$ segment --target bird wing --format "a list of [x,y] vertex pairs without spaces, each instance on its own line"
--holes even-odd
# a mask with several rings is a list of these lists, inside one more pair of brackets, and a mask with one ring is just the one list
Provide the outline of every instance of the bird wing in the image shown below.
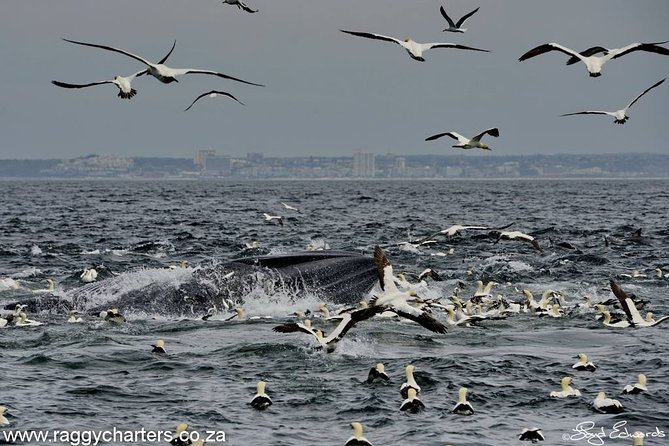
[[[453,21],[447,14],[444,9],[443,6],[440,6],[440,11],[442,16],[446,19],[448,23],[450,28],[454,28],[459,27],[460,21],[456,27],[456,25]],[[462,18],[461,21],[463,21]]]
[[85,84],[74,84],[66,83],[54,80],[51,83],[57,86],[64,88],[83,88],[98,85],[113,83],[113,81],[109,80],[89,83]]
[[629,104],[626,108],[628,109],[638,100],[649,91],[654,88],[662,84],[666,79],[667,78],[664,78],[650,87],[648,88],[634,99]]
[[251,82],[247,81],[237,78],[218,72],[212,70],[208,70],[189,68],[184,68],[182,69],[171,69],[172,75],[195,74],[204,74],[217,76],[223,78],[232,80],[251,85],[258,86],[264,86],[264,85]]
[[238,4],[243,10],[250,13],[255,13],[259,11],[257,9],[255,10],[252,9],[248,6],[242,2],[240,1]]
[[523,61],[528,59],[548,52],[557,50],[564,53],[568,55],[574,56],[583,61],[585,58],[579,53],[575,51],[556,43],[548,43],[536,47],[528,51],[519,58],[519,61]]
[[567,116],[577,115],[590,114],[598,114],[609,115],[613,116],[614,114],[615,113],[604,111],[583,111],[579,112],[569,113],[561,115],[562,117]]
[[659,45],[667,43],[667,41],[662,42],[648,43],[634,43],[621,48],[610,50],[606,56],[604,56],[606,60],[618,58],[623,56],[631,52],[636,51],[642,51],[653,52],[664,55],[669,55],[669,49],[659,46]]
[[465,21],[479,10],[480,8],[477,7],[476,9],[472,11],[465,15],[457,22],[456,27],[459,28],[463,25]]
[[373,33],[359,32],[340,30],[342,32],[353,35],[361,37],[392,42],[399,44],[403,43],[398,39],[391,37]]
[[143,63],[146,65],[151,65],[151,63],[145,59],[139,56],[121,49],[103,45],[88,43],[77,41],[67,39],[63,38],[65,41],[76,44],[86,46],[94,47],[104,49],[110,51],[116,52],[130,57]]
[[434,48],[453,48],[457,49],[470,50],[484,52],[490,52],[489,50],[481,49],[453,43],[426,43],[421,45],[423,51]]
[[626,315],[630,325],[636,325],[643,322],[643,319],[639,313],[633,301],[619,286],[614,280],[610,280],[610,286],[614,294],[618,299],[620,303],[622,308]]
[[484,135],[489,134],[494,137],[498,137],[499,135],[499,130],[496,128],[490,128],[471,138],[471,141],[480,141],[480,140]]
[[233,99],[239,103],[243,105],[245,105],[244,104],[231,94],[223,91],[219,91],[213,90],[208,92],[207,92],[200,95],[194,100],[188,108],[183,111],[185,111],[189,110],[198,100],[206,96],[213,94],[215,94],[227,96]]
[[168,58],[170,56],[174,49],[176,44],[176,40],[175,39],[172,47],[166,56],[165,56],[157,63],[160,64],[164,64],[164,63]]
[[444,136],[448,136],[459,141],[463,141],[463,140],[467,141],[465,137],[455,132],[444,132],[446,133],[441,133],[433,135],[425,139],[426,141],[430,141],[435,140]]
[[446,333],[447,329],[442,323],[427,313],[417,309],[405,303],[398,305],[393,305],[392,307],[388,307],[389,310],[395,313],[399,316],[413,321],[418,323],[428,330],[438,333]]
[[[605,53],[609,51],[608,49],[600,46],[596,46],[587,49],[579,53],[584,57],[589,57],[601,52]],[[577,63],[581,60],[578,56],[573,56],[566,61],[566,65],[571,65]]]
[[393,279],[393,275],[392,266],[386,256],[381,247],[377,245],[374,251],[374,260],[376,265],[381,289],[388,292],[398,290]]
[[303,324],[299,323],[285,323],[287,324],[280,325],[273,328],[273,331],[283,333],[288,333],[301,332],[311,334],[314,336],[316,336],[315,332],[307,327]]
[[370,318],[386,310],[383,306],[372,306],[367,308],[362,309],[340,315],[342,319],[338,326],[323,340],[326,344],[334,340],[341,340],[349,330],[357,323]]

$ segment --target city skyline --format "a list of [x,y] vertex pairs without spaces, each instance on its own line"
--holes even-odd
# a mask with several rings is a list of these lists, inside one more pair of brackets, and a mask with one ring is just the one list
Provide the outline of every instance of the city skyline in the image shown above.
[[[633,42],[661,42],[668,39],[664,27],[669,17],[669,2],[650,0],[641,5],[619,0],[544,2],[514,0],[507,2],[425,1],[313,2],[256,0],[253,6],[261,11],[251,15],[215,1],[192,4],[170,0],[138,3],[124,0],[109,4],[70,0],[44,4],[7,0],[0,16],[0,55],[3,61],[0,113],[0,159],[74,158],[91,153],[106,153],[120,156],[189,157],[196,149],[211,147],[236,157],[254,151],[271,156],[332,156],[338,153],[462,154],[448,138],[426,143],[425,137],[445,130],[471,135],[490,127],[500,128],[500,138],[485,137],[495,156],[568,153],[667,153],[663,130],[668,116],[663,109],[669,90],[665,82],[632,107],[628,124],[615,126],[608,116],[559,117],[566,113],[592,109],[616,110],[669,73],[669,57],[647,52],[634,53],[606,64],[601,78],[589,78],[582,63],[565,67],[566,55],[551,53],[519,63],[518,58],[529,49],[549,41],[581,50],[594,45],[617,48]],[[267,85],[260,88],[210,76],[188,75],[168,86],[147,75],[132,81],[139,94],[130,100],[117,98],[113,84],[69,91],[50,84],[52,80],[81,84],[133,73],[143,67],[126,56],[64,42],[61,37],[119,47],[153,60],[165,55],[176,38],[176,48],[167,63],[171,66],[190,66],[221,71],[232,76]],[[492,51],[487,53],[449,49],[429,50],[424,63],[411,60],[403,49],[391,43],[364,39],[339,32],[340,28],[424,41],[452,42]],[[438,11],[441,5],[458,17],[480,5],[480,10],[468,20],[466,34],[442,32],[445,22]],[[213,89],[229,91],[247,105],[224,98],[203,98],[188,113],[183,111],[198,95]],[[492,155],[468,151],[467,156]]]

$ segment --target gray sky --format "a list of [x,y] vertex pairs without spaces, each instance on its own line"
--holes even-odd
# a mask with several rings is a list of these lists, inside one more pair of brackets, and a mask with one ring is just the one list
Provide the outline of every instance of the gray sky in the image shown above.
[[[618,48],[633,42],[669,41],[669,0],[562,0],[558,1],[514,0],[438,1],[428,0],[247,0],[261,12],[250,15],[217,0],[117,0],[110,2],[83,0],[1,0],[0,11],[0,158],[68,158],[94,153],[127,156],[191,157],[196,149],[214,148],[219,154],[242,155],[248,152],[263,152],[266,156],[349,155],[356,151],[411,154],[460,153],[448,138],[425,143],[426,136],[452,130],[469,136],[496,125],[502,134],[497,139],[485,137],[495,154],[666,152],[668,82],[635,103],[626,126],[615,125],[609,116],[559,117],[565,113],[590,109],[616,111],[655,82],[669,74],[669,57],[640,51],[605,64],[601,78],[589,78],[583,63],[565,67],[566,55],[554,52],[520,63],[517,57],[539,44],[554,42],[579,50],[596,45]],[[78,84],[108,79],[116,74],[129,75],[143,66],[122,54],[65,43],[60,37],[119,47],[153,60],[161,59],[176,38],[177,45],[167,65],[210,69],[266,85],[264,89],[206,75],[182,75],[180,82],[166,85],[147,75],[133,82],[139,94],[130,101],[120,99],[113,84],[71,91],[51,85],[51,79]],[[452,42],[492,50],[484,53],[447,49],[429,50],[423,63],[412,60],[399,45],[342,34],[339,29],[372,32],[424,42]],[[445,22],[438,10],[442,3],[454,18],[481,7],[468,21],[466,34],[443,33]],[[230,91],[247,106],[219,98],[201,101],[187,112],[183,111],[197,95],[213,89]]]

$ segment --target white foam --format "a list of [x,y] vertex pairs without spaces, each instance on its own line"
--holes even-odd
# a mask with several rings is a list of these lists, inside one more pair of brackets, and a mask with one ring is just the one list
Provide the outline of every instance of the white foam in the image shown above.
[[38,256],[43,254],[43,252],[41,248],[38,245],[34,244],[31,248],[31,255],[34,256]]

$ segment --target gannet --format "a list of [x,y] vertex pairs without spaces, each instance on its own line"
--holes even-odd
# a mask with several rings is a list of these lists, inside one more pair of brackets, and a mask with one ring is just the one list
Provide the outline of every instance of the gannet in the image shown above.
[[565,398],[571,396],[582,396],[579,390],[574,388],[570,385],[573,378],[566,376],[561,379],[561,391],[553,391],[550,393],[550,397],[559,398]]
[[265,393],[265,389],[266,383],[262,380],[257,383],[257,392],[250,402],[251,406],[259,410],[263,410],[272,405],[272,401],[269,396]]
[[442,32],[448,31],[450,32],[463,33],[467,31],[467,28],[462,28],[462,26],[466,20],[478,11],[479,9],[478,7],[474,10],[468,13],[461,18],[460,18],[456,24],[447,14],[443,7],[444,6],[440,6],[440,11],[443,17],[448,21],[449,27],[443,30]]
[[351,425],[353,429],[353,434],[347,441],[344,446],[373,446],[371,442],[362,435],[363,429],[362,425],[358,422],[352,422]]
[[611,322],[611,315],[609,311],[605,309],[599,309],[602,314],[603,318],[603,324],[608,327],[619,328],[625,328],[630,326],[630,323],[626,320],[622,320],[614,322]]
[[4,415],[6,411],[6,407],[0,405],[0,426],[5,426],[10,424],[8,420]]
[[191,442],[190,437],[187,431],[189,425],[185,423],[181,423],[176,427],[176,432],[170,442],[171,446],[190,446]]
[[610,286],[614,294],[618,299],[630,325],[634,327],[649,327],[657,325],[665,320],[669,319],[669,316],[664,316],[658,320],[654,320],[652,312],[646,319],[643,319],[639,313],[632,297],[627,295],[618,285],[615,281],[610,280]]
[[15,323],[15,326],[22,327],[31,327],[43,325],[42,323],[37,321],[31,320],[27,318],[27,314],[23,311],[20,311],[18,315],[18,319]]
[[580,353],[575,357],[579,358],[579,361],[572,365],[572,368],[578,371],[586,371],[593,372],[596,370],[596,366],[592,362],[588,361],[588,356],[584,353]]
[[606,397],[605,392],[601,391],[603,392],[599,392],[592,404],[594,409],[600,412],[605,413],[619,413],[623,411],[623,406],[618,400],[609,398]]
[[301,212],[297,208],[284,202],[280,202],[280,203],[285,209],[297,212]]
[[632,385],[625,386],[623,390],[623,394],[636,394],[641,393],[647,391],[646,383],[647,381],[645,374],[638,374],[638,382]]
[[400,407],[400,411],[408,411],[411,413],[417,413],[421,410],[425,408],[425,406],[420,399],[416,395],[418,394],[414,388],[409,388],[407,392],[407,398],[403,402]]
[[523,430],[519,436],[519,441],[530,441],[533,443],[540,441],[544,441],[545,439],[544,435],[538,427],[530,427],[532,428],[527,428]]
[[377,363],[376,366],[371,368],[368,375],[367,379],[367,383],[371,383],[386,382],[391,381],[385,371],[385,367],[383,363]]
[[406,374],[406,381],[401,385],[400,390],[401,396],[404,398],[408,398],[408,389],[414,389],[418,393],[420,393],[421,389],[419,385],[416,382],[414,378],[413,373],[415,370],[415,366],[411,364],[407,365],[405,370]]
[[[215,71],[191,68],[172,68],[165,65],[161,62],[153,63],[139,56],[124,50],[108,46],[77,41],[66,39],[62,39],[71,43],[103,49],[123,54],[136,60],[146,65],[146,67],[138,76],[148,73],[164,83],[178,82],[176,76],[187,74],[204,74],[217,76],[223,78],[232,80],[251,85],[259,86],[263,85],[250,82]],[[175,41],[172,48],[173,49],[177,41]]]
[[419,61],[426,61],[423,57],[423,52],[433,48],[452,48],[485,52],[489,52],[489,50],[480,49],[452,43],[418,43],[409,38],[402,40],[392,37],[372,33],[341,30],[339,30],[345,33],[360,37],[381,40],[396,43],[403,47],[409,54],[412,59]]
[[67,322],[70,323],[79,323],[84,322],[82,318],[78,316],[78,311],[76,310],[70,310],[68,313],[68,317]]
[[80,276],[82,282],[89,283],[95,281],[98,275],[97,271],[93,268],[89,269],[84,269]]
[[156,343],[150,346],[154,348],[150,351],[153,353],[165,354],[166,353],[164,340],[160,339],[155,342]]
[[216,90],[212,90],[202,94],[197,97],[184,111],[188,111],[200,98],[207,97],[214,98],[218,96],[226,96],[236,101],[242,105],[246,105],[240,101],[233,95],[227,92]]
[[245,4],[240,0],[223,0],[222,4],[236,5],[239,9],[249,13],[255,13],[259,11],[258,9],[254,10]]
[[109,322],[116,323],[120,323],[125,322],[125,317],[121,314],[117,308],[110,308],[104,312],[104,310],[99,313],[99,317],[104,320]]
[[45,293],[49,293],[54,291],[55,287],[55,282],[53,279],[47,278],[46,281],[48,285],[49,286],[45,289],[38,289],[32,290],[32,293],[38,294]]
[[111,80],[106,80],[82,84],[74,84],[53,80],[51,83],[59,87],[71,89],[77,89],[106,84],[114,84],[119,90],[117,97],[125,99],[130,99],[136,95],[137,91],[131,85],[132,81],[139,75],[144,73],[144,70],[143,70],[128,76],[115,75]]
[[605,111],[584,111],[564,114],[560,116],[567,116],[587,114],[599,114],[608,115],[614,117],[614,123],[619,124],[624,124],[629,118],[627,112],[630,107],[644,95],[652,89],[662,84],[666,79],[666,78],[656,83],[647,89],[630,102],[625,108],[613,112]]
[[659,46],[668,42],[647,43],[634,43],[621,48],[607,50],[606,54],[602,56],[591,55],[589,56],[584,56],[573,50],[556,43],[549,43],[538,46],[528,51],[519,58],[519,62],[552,51],[559,51],[571,56],[576,57],[584,63],[591,77],[597,77],[601,76],[602,67],[607,61],[618,58],[633,51],[643,51],[654,52],[663,55],[669,55],[669,49]]
[[491,231],[491,235],[492,234],[498,233],[495,243],[497,243],[501,240],[518,240],[530,243],[534,248],[543,253],[543,250],[536,239],[532,236],[518,231]]
[[278,224],[282,226],[283,226],[284,222],[284,218],[281,216],[276,216],[265,213],[263,213],[263,215],[266,221],[268,221],[277,220]]
[[448,136],[459,141],[458,142],[451,147],[457,148],[468,149],[479,148],[485,150],[491,150],[488,145],[480,141],[484,135],[488,134],[494,137],[499,137],[499,130],[496,128],[489,128],[478,134],[470,139],[458,133],[451,131],[437,134],[427,137],[424,141],[430,141],[435,140],[444,136]]
[[475,412],[472,406],[466,399],[466,394],[468,389],[464,387],[460,387],[459,392],[459,399],[457,403],[450,412],[462,415],[471,415]]
[[378,306],[396,313],[398,316],[409,319],[436,333],[446,333],[446,328],[443,324],[427,313],[408,304],[407,299],[416,293],[400,291],[396,286],[392,266],[381,248],[377,245],[374,252],[374,258],[378,273],[380,286],[382,294],[373,296],[369,303],[373,307]]

